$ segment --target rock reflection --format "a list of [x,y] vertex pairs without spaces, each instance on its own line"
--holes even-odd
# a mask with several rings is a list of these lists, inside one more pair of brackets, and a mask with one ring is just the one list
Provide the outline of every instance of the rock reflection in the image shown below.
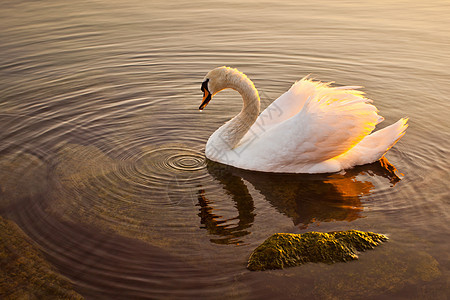
[[198,202],[202,227],[207,229],[209,233],[218,236],[210,241],[222,244],[237,244],[242,242],[242,237],[249,234],[256,214],[253,199],[245,182],[250,183],[276,210],[290,218],[296,226],[302,229],[308,228],[311,224],[323,222],[346,221],[350,222],[363,217],[362,212],[364,208],[361,200],[363,196],[371,195],[375,188],[374,183],[368,179],[378,176],[388,179],[392,187],[400,180],[398,171],[386,158],[382,159],[372,164],[347,170],[345,174],[277,174],[247,171],[209,161],[207,167],[208,172],[221,183],[226,192],[230,195],[238,211],[238,215],[234,218],[226,219],[214,213],[214,201],[210,200],[206,192],[202,188],[198,192]]

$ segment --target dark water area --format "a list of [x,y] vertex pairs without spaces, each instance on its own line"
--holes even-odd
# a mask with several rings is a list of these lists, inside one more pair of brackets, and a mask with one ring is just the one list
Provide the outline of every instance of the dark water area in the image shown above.
[[[172,298],[303,299],[446,299],[450,293],[449,221],[449,189],[450,39],[449,1],[218,1],[33,1],[5,0],[0,12],[0,216],[13,221],[41,248],[47,260],[74,284],[74,289],[88,299]],[[408,132],[381,161],[335,174],[305,175],[274,174],[244,171],[205,160],[205,142],[216,129],[240,111],[243,102],[235,91],[220,92],[201,114],[198,110],[202,95],[199,87],[206,72],[220,65],[237,67],[252,79],[261,96],[263,109],[306,74],[321,81],[335,81],[337,85],[360,85],[385,118],[380,129],[406,116],[410,117]],[[346,230],[355,229],[386,234],[391,240],[377,249],[363,253],[358,261],[331,265],[311,264],[279,271],[249,272],[245,264],[252,250],[273,233]]]

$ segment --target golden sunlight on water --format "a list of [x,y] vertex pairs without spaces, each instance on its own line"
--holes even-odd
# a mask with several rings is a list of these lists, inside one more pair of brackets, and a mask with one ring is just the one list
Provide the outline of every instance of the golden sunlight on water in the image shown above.
[[[13,277],[24,282],[16,285],[6,271],[0,275],[10,288],[0,288],[0,298],[81,296],[94,299],[167,298],[400,299],[445,299],[449,293],[450,259],[448,252],[449,194],[447,183],[450,133],[447,120],[449,115],[450,7],[448,0],[416,1],[219,1],[65,1],[48,0],[36,1],[6,0],[2,2],[0,33],[0,216],[2,220],[1,249],[17,249],[11,243],[21,241],[41,255],[42,267],[23,267],[56,278],[60,285],[41,293],[34,280]],[[380,161],[334,174],[297,175],[245,171],[205,160],[205,143],[214,131],[240,111],[243,103],[237,93],[228,90],[217,95],[200,115],[201,82],[207,71],[222,65],[237,67],[251,78],[259,92],[263,109],[303,76],[342,85],[360,86],[386,120],[376,127],[381,129],[407,115],[410,119],[407,133]],[[350,229],[378,232],[389,235],[389,241],[377,249],[363,253],[358,261],[330,265],[309,264],[280,271],[250,272],[244,267],[251,251],[274,232],[338,231]],[[13,270],[18,262],[32,261],[31,256],[17,261],[9,255],[2,270]]]

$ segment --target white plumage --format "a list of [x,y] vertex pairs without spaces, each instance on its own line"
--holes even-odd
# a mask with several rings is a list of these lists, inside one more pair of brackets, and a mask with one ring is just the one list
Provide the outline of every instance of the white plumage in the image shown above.
[[390,126],[371,134],[377,124],[383,121],[372,101],[364,97],[362,92],[353,87],[333,87],[326,83],[316,82],[306,78],[297,82],[285,93],[277,99],[259,115],[259,98],[258,93],[252,82],[242,73],[235,69],[220,66],[207,74],[202,89],[205,93],[201,109],[205,107],[212,95],[225,88],[233,88],[243,96],[244,105],[241,112],[211,135],[205,147],[206,157],[211,160],[244,169],[269,172],[298,173],[318,173],[335,172],[355,166],[371,163],[381,158],[404,134],[407,127],[407,117]]

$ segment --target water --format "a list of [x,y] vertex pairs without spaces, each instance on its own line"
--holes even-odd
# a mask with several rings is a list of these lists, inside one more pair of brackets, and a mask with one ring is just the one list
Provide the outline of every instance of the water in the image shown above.
[[[88,298],[192,298],[196,297],[219,298],[387,298],[446,299],[449,289],[448,225],[449,127],[450,4],[446,1],[283,1],[125,1],[6,1],[2,1],[0,32],[0,215],[16,222],[43,250],[47,259],[75,284],[75,290]],[[211,69],[222,64],[237,67],[255,81],[264,108],[304,75],[342,85],[361,85],[386,119],[382,127],[409,115],[411,124],[406,134],[386,156],[386,160],[333,175],[276,175],[243,171],[205,161],[203,152],[208,135],[241,110],[240,96],[230,90],[217,95],[204,112],[199,113],[201,79]],[[391,240],[378,249],[361,254],[358,262],[330,265],[310,264],[281,271],[249,272],[245,267],[249,253],[271,233],[345,230],[350,228],[388,234]]]

